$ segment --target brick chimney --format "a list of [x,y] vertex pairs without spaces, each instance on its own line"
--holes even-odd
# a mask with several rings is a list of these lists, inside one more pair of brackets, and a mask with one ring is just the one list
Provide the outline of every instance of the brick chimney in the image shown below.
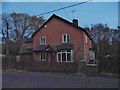
[[73,19],[72,21],[74,26],[78,26],[78,20],[77,19]]

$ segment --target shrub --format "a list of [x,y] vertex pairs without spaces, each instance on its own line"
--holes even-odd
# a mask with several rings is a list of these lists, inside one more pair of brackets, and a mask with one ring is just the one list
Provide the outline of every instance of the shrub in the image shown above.
[[101,72],[115,73],[119,73],[118,70],[119,72],[119,67],[118,56],[111,56],[109,57],[103,58],[103,59],[99,61],[98,66],[98,71]]

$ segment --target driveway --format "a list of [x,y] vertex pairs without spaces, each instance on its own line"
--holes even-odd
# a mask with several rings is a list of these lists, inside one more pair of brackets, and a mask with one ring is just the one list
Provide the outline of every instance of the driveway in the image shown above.
[[116,79],[110,79],[94,77],[90,77],[76,76],[61,74],[42,73],[40,72],[3,72],[2,75],[3,76],[2,79],[2,87],[5,88],[117,88],[118,86],[118,80]]

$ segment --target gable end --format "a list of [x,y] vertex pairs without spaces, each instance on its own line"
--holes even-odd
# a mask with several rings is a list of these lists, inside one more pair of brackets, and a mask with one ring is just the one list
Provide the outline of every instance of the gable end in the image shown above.
[[56,18],[68,24],[73,27],[79,29],[77,30],[81,30],[84,31],[86,35],[91,39],[89,40],[92,40],[88,33],[87,33],[85,29],[79,26],[74,26],[73,23],[70,22],[54,14],[41,26],[41,27],[33,33],[32,37],[34,37],[34,35],[42,29],[51,19]]

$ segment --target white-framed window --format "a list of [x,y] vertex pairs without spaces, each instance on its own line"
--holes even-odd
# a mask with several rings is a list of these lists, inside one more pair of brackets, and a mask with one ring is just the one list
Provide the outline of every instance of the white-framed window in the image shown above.
[[46,53],[40,53],[40,60],[42,61],[46,61]]
[[47,37],[43,36],[41,37],[40,38],[40,45],[45,45],[46,43],[46,38]]
[[73,54],[72,50],[60,50],[62,51],[58,51],[57,54],[57,62],[73,62]]
[[62,43],[69,43],[70,41],[70,34],[62,34]]
[[88,38],[86,34],[85,36],[85,42],[87,45],[88,42]]
[[89,64],[94,64],[95,58],[95,52],[92,50],[90,50],[89,53]]

